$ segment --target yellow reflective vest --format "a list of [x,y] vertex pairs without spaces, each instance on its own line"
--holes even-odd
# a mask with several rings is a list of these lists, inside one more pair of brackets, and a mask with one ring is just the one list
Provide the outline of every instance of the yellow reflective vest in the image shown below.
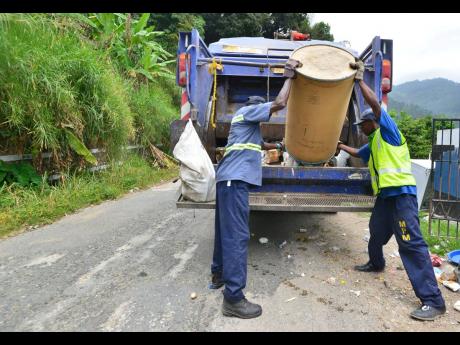
[[380,128],[378,128],[369,144],[371,153],[368,164],[370,172],[373,191],[374,195],[378,195],[382,188],[391,187],[395,187],[411,185],[416,185],[416,181],[411,171],[411,161],[406,139],[398,129],[402,143],[400,146],[394,146],[384,141],[381,135]]

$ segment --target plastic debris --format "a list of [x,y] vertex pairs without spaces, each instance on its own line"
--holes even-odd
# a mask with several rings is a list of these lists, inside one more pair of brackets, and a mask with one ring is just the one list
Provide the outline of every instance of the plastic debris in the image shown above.
[[297,298],[295,297],[293,297],[289,299],[284,302],[289,302]]
[[287,241],[283,241],[279,246],[280,250],[281,249],[287,244]]
[[350,292],[351,292],[357,296],[358,298],[360,296],[361,292],[358,290],[350,290]]
[[342,233],[342,236],[346,236],[346,233]]
[[331,277],[327,279],[326,282],[332,285],[335,285],[336,281],[336,278],[335,277]]
[[190,296],[190,297],[192,300],[197,298],[197,294],[194,292],[192,292]]
[[268,239],[264,237],[260,237],[262,238],[259,238],[259,242],[262,244],[264,244],[268,243]]
[[341,281],[340,279],[340,284],[342,285],[346,285],[346,281],[342,279]]
[[440,282],[442,282],[441,276],[443,272],[440,268],[437,267],[433,267],[434,272],[436,279]]
[[460,284],[456,283],[457,282],[447,281],[443,281],[443,285],[450,289],[451,290],[455,292],[458,292],[456,291],[460,290]]
[[304,277],[305,277],[305,273],[301,273],[301,276]]
[[305,228],[299,228],[299,232],[302,233],[306,233],[307,231],[307,229]]
[[440,257],[438,255],[434,254],[430,254],[432,266],[435,267],[440,267],[442,263],[442,261]]
[[460,312],[460,300],[456,301],[454,305],[454,309]]
[[400,257],[399,251],[398,250],[394,250],[393,253],[394,256],[396,257]]
[[437,250],[441,249],[440,248],[440,245],[434,245],[433,248]]
[[367,234],[367,235],[364,236],[363,239],[365,242],[369,242],[370,237],[371,236]]

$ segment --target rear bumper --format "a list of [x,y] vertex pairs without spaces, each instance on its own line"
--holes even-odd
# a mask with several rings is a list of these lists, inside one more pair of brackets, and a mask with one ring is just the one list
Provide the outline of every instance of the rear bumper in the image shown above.
[[[375,198],[372,194],[369,168],[339,167],[295,167],[273,166],[262,166],[262,186],[251,189],[249,195],[250,210],[261,211],[283,211],[306,212],[368,212],[373,209]],[[178,208],[215,209],[215,202],[196,202],[184,200],[181,194],[176,204]]]
[[[335,194],[299,193],[269,193],[260,192],[249,194],[249,201],[250,209],[254,211],[280,211],[303,212],[368,212],[372,211],[375,200],[374,196],[360,195]],[[215,202],[194,202],[185,200],[181,194],[176,204],[178,208],[209,209],[215,209]]]

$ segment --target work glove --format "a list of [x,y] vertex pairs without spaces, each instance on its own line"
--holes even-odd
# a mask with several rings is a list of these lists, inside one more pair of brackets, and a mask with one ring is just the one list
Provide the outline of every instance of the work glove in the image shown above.
[[293,59],[289,58],[286,63],[284,70],[284,76],[289,78],[294,79],[296,78],[296,68],[302,67],[302,63],[300,61]]
[[362,61],[358,59],[357,58],[355,62],[350,62],[350,67],[357,70],[356,74],[355,75],[355,80],[363,80],[364,71],[365,69],[363,61]]

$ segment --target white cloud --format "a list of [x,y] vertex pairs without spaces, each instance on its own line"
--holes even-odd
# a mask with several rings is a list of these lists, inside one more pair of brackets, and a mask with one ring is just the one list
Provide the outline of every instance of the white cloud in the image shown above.
[[359,52],[365,49],[374,36],[393,40],[393,83],[398,84],[417,79],[421,80],[442,77],[460,83],[460,14],[425,13],[316,13],[313,16],[313,23],[323,21],[330,24],[335,41],[349,40],[353,48]]

